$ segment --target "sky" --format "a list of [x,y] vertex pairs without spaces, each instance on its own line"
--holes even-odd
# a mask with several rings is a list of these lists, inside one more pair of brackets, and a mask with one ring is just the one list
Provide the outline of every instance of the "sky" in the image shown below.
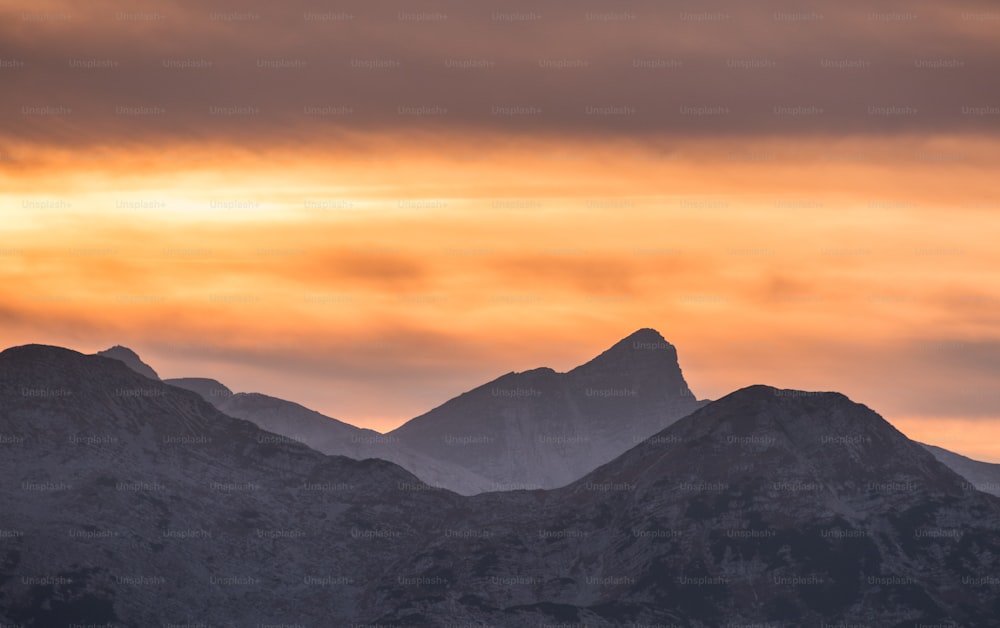
[[595,1],[541,2],[156,2],[13,0],[0,4],[0,346],[47,342],[90,353],[118,343],[132,347],[164,377],[211,376],[232,388],[288,398],[353,424],[385,431],[503,373],[544,366],[568,371],[641,327],[654,327],[676,346],[687,381],[698,398],[715,398],[749,384],[842,392],[876,410],[908,435],[983,460],[1000,461],[1000,81],[1000,9],[993,2],[734,2]]

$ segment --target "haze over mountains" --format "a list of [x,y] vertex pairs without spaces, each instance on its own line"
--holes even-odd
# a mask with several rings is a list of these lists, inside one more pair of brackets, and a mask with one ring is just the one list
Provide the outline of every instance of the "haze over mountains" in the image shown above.
[[253,421],[260,427],[301,441],[322,452],[359,458],[376,457],[397,462],[428,483],[464,494],[522,488],[552,488],[565,485],[619,454],[705,403],[696,399],[683,379],[675,348],[653,329],[640,329],[589,362],[564,374],[544,367],[521,373],[510,373],[461,395],[385,435],[355,427],[284,400],[254,393],[234,393],[217,381],[201,378],[172,379],[166,382],[195,391],[228,415]]
[[347,456],[358,459],[377,458],[396,462],[430,484],[445,487],[462,494],[473,494],[489,490],[496,490],[495,483],[471,471],[442,459],[435,459],[408,447],[393,437],[381,434],[373,430],[360,428],[324,415],[295,403],[259,393],[234,393],[217,381],[205,378],[166,379],[166,383],[196,392],[221,411],[231,416],[251,421],[261,428],[299,441],[322,453]]
[[143,377],[112,360],[34,344],[0,352],[0,434],[4,435],[0,485],[4,514],[0,542],[0,621],[31,626],[82,624],[330,625],[371,624],[410,626],[482,625],[717,626],[766,622],[784,626],[858,625],[899,627],[923,624],[989,626],[999,615],[1000,499],[978,491],[869,409],[835,393],[814,393],[753,386],[709,403],[566,487],[553,490],[493,492],[467,498],[428,486],[393,463],[326,455],[223,413],[193,392]]
[[[254,422],[257,426],[302,442],[323,453],[362,459],[371,457],[394,461],[431,485],[470,495],[486,491],[558,487],[568,484],[708,402],[696,399],[683,377],[676,348],[654,329],[642,328],[619,341],[602,354],[564,374],[545,367],[519,373],[509,373],[450,400],[386,434],[354,426],[291,402],[258,393],[235,393],[218,380],[198,377],[169,379],[165,383],[194,391],[226,414]],[[1000,465],[981,463],[938,448],[930,448],[941,461],[984,491],[1000,496]],[[120,359],[141,375],[158,379],[154,371],[129,349],[117,346],[97,354]]]
[[981,462],[936,446],[923,444],[925,448],[929,451],[941,462],[962,476],[978,490],[1000,496],[1000,464]]
[[519,373],[511,373],[463,394],[397,428],[388,434],[436,459],[447,460],[511,488],[551,488],[566,485],[706,403],[695,398],[684,379],[679,366],[676,349],[653,329],[642,329],[625,338],[594,359],[564,374],[545,367]]

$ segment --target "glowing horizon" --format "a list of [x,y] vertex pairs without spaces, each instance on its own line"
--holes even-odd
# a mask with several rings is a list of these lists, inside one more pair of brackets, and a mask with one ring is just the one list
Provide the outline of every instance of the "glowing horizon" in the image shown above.
[[1000,182],[994,174],[1000,161],[997,16],[975,0],[944,6],[924,0],[879,12],[854,1],[800,15],[773,1],[752,8],[727,0],[714,18],[641,0],[612,15],[596,0],[520,19],[517,6],[499,14],[449,0],[431,3],[446,19],[410,20],[410,5],[345,3],[342,15],[316,13],[312,2],[207,6],[183,0],[122,8],[111,0],[84,9],[63,0],[0,9],[0,153],[0,345],[48,342],[91,353],[115,344],[131,346],[164,377],[211,376],[236,389],[280,396],[358,426],[388,429],[504,372],[538,367],[573,368],[640,327],[654,327],[677,346],[687,380],[698,396],[715,398],[748,384],[838,391],[870,406],[916,439],[1000,463],[1000,280]]
[[[998,257],[991,244],[1000,220],[984,206],[976,164],[952,164],[949,173],[966,194],[954,203],[938,203],[917,179],[939,186],[921,161],[895,170],[915,182],[900,194],[893,180],[876,185],[862,154],[884,158],[891,144],[856,142],[837,150],[854,158],[840,163],[830,151],[796,167],[797,187],[781,182],[789,165],[771,142],[766,162],[742,163],[706,150],[686,157],[680,149],[664,162],[640,148],[618,150],[616,167],[601,165],[605,195],[583,194],[575,188],[539,196],[530,181],[506,187],[506,196],[484,196],[476,181],[544,156],[514,153],[507,161],[464,165],[465,187],[452,185],[451,195],[420,196],[409,187],[324,185],[310,159],[262,177],[266,159],[244,160],[245,173],[206,169],[172,175],[166,167],[126,178],[112,169],[93,169],[83,183],[40,196],[4,193],[0,205],[7,216],[18,216],[16,246],[4,248],[0,266],[17,290],[4,293],[5,345],[47,341],[91,352],[119,343],[135,349],[166,377],[211,376],[236,389],[285,397],[349,423],[384,431],[504,372],[546,366],[573,368],[640,326],[654,326],[679,348],[682,366],[698,395],[715,398],[743,385],[762,383],[789,388],[835,389],[865,401],[896,424],[939,425],[948,408],[939,401],[926,415],[900,397],[927,394],[929,380],[962,375],[963,386],[942,395],[970,407],[953,418],[957,423],[996,419],[988,374],[970,379],[962,352],[995,328],[990,306],[1000,300],[1000,290],[988,280]],[[852,378],[858,363],[875,361],[915,382],[907,387],[870,385],[871,372]],[[575,160],[551,160],[552,181],[574,180],[598,158],[578,146]],[[454,176],[456,168],[430,162],[422,182],[435,193]],[[950,438],[983,459],[999,459],[992,448],[962,440],[957,430]],[[809,196],[830,175],[858,186]],[[208,194],[183,184],[175,191],[160,180],[173,176],[210,185]],[[20,172],[21,186],[45,187],[46,170],[37,184]],[[383,385],[401,391],[399,400],[383,399]],[[903,139],[896,152],[908,156],[913,142]],[[111,193],[110,183],[125,178],[129,186]],[[982,150],[984,139],[969,140],[970,153]]]

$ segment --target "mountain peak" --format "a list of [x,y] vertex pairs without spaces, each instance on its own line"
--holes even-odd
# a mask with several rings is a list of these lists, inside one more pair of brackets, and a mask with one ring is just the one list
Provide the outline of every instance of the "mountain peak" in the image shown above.
[[641,328],[624,338],[616,344],[629,343],[655,343],[672,346],[665,339],[660,332],[652,328]]
[[664,362],[677,364],[677,352],[675,347],[670,343],[657,331],[651,328],[641,328],[617,342],[608,349],[587,363],[577,368],[583,368],[593,365],[600,365],[606,362],[610,365],[623,359],[647,363]]
[[118,356],[121,358],[128,358],[138,360],[140,359],[138,354],[130,348],[123,345],[115,345],[102,351],[97,352],[97,355],[104,355],[110,357]]
[[80,356],[78,352],[65,348],[52,345],[36,344],[28,344],[10,347],[0,352],[0,356],[11,360],[24,361],[44,361],[52,359],[63,359],[67,356],[72,355]]
[[115,345],[107,349],[96,353],[96,355],[121,361],[134,371],[150,379],[156,380],[160,380],[158,374],[147,364],[143,362],[136,352],[127,347],[120,345]]
[[[711,405],[716,409],[715,413],[704,413],[731,425],[726,429],[745,430],[776,430],[786,434],[795,425],[795,430],[811,434],[830,434],[839,429],[857,433],[886,428],[896,431],[878,415],[865,406],[854,402],[841,393],[784,389],[758,384],[739,389],[719,399]],[[720,426],[714,426],[708,429],[715,429]],[[822,421],[816,417],[825,417]]]
[[[766,486],[775,491],[792,490],[797,481],[824,493],[824,499],[833,493],[846,503],[868,503],[873,499],[903,503],[916,498],[915,485],[925,494],[958,496],[963,492],[962,479],[869,408],[840,393],[780,389],[762,385],[753,385],[736,391],[702,407],[668,427],[581,482],[598,482],[616,473],[625,473],[633,484],[662,489],[665,484],[693,479],[756,490]],[[851,508],[836,506],[846,513]]]
[[642,328],[620,340],[608,349],[588,362],[570,371],[570,375],[584,380],[595,379],[605,379],[610,376],[626,380],[631,384],[643,383],[648,386],[659,387],[677,397],[695,399],[684,379],[679,363],[677,349],[653,328]]
[[762,384],[754,384],[739,389],[717,400],[729,406],[758,406],[762,405],[770,407],[795,406],[806,404],[815,405],[819,404],[834,405],[843,404],[860,406],[841,393],[821,391],[810,391],[791,389],[784,389]]

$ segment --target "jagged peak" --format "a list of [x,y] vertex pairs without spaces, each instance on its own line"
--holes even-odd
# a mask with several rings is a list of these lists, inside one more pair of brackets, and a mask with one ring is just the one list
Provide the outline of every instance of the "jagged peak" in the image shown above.
[[620,340],[596,357],[570,371],[571,375],[589,377],[617,374],[633,373],[641,377],[648,377],[661,382],[671,390],[684,391],[682,396],[692,396],[681,371],[676,348],[657,331],[651,328],[641,328]]
[[651,328],[641,328],[620,340],[590,362],[591,363],[622,355],[628,355],[635,358],[665,358],[670,361],[677,361],[677,352],[675,346],[669,342],[657,331]]

